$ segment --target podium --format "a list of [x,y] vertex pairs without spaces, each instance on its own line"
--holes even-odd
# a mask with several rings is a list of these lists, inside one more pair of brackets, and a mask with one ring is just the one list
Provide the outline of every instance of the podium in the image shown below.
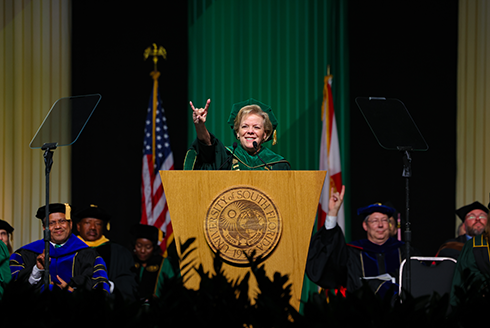
[[[202,263],[205,272],[213,272],[213,255],[217,249],[224,261],[223,268],[225,276],[231,281],[240,281],[251,270],[243,253],[250,253],[254,250],[264,257],[262,264],[268,277],[272,278],[275,272],[288,275],[292,288],[291,305],[299,309],[308,249],[326,171],[175,171],[160,171],[160,173],[170,214],[178,254],[181,255],[180,244],[193,237],[197,239],[192,246],[197,248],[190,257],[180,264],[181,268],[193,258],[195,267]],[[199,275],[192,272],[185,283],[187,288],[198,290],[200,281]],[[251,274],[249,281],[249,297],[254,300],[258,292],[256,278]]]

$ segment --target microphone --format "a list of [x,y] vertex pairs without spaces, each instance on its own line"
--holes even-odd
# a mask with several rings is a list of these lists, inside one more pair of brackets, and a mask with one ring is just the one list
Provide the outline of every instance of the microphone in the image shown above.
[[237,147],[237,142],[234,142],[233,145],[233,150],[232,154],[227,158],[227,160],[217,169],[220,170],[234,157],[234,153]]
[[256,141],[253,141],[253,146],[256,151],[257,157],[265,164],[266,168],[272,169],[271,167],[267,165],[267,164],[258,154],[258,145]]

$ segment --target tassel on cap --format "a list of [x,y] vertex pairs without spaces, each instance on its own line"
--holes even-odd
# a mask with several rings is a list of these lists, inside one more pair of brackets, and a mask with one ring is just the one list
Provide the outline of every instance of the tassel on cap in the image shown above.
[[65,219],[67,220],[71,220],[71,207],[68,203],[64,203],[65,207]]

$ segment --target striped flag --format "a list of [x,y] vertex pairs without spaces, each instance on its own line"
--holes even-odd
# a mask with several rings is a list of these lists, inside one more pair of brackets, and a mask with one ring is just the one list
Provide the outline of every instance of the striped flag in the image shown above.
[[[333,187],[334,192],[341,190],[342,184],[341,168],[339,142],[333,103],[332,88],[331,90],[333,75],[329,75],[324,78],[324,84],[322,110],[322,119],[323,123],[320,152],[320,159],[319,170],[323,170],[327,171],[319,204],[318,215],[317,229],[320,229],[324,224],[328,211],[328,206],[330,197],[330,193]],[[337,221],[340,227],[345,231],[345,227],[344,210],[342,205],[339,211]]]
[[160,246],[165,256],[168,245],[173,241],[173,231],[167,204],[159,172],[161,170],[174,170],[174,164],[173,155],[170,146],[167,123],[158,90],[158,82],[159,72],[152,72],[154,83],[152,94],[150,98],[145,128],[142,169],[142,212],[141,223],[155,226],[165,233],[165,238],[161,241]]

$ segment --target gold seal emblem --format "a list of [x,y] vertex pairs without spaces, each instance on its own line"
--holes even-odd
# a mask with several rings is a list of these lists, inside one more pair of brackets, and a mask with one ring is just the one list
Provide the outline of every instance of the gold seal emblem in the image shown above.
[[209,245],[214,252],[219,252],[222,258],[230,262],[243,265],[249,263],[245,254],[250,256],[255,249],[255,258],[268,256],[278,244],[282,230],[281,218],[275,205],[269,197],[260,190],[247,186],[236,186],[226,190],[215,198],[208,209],[204,224],[205,237]]

